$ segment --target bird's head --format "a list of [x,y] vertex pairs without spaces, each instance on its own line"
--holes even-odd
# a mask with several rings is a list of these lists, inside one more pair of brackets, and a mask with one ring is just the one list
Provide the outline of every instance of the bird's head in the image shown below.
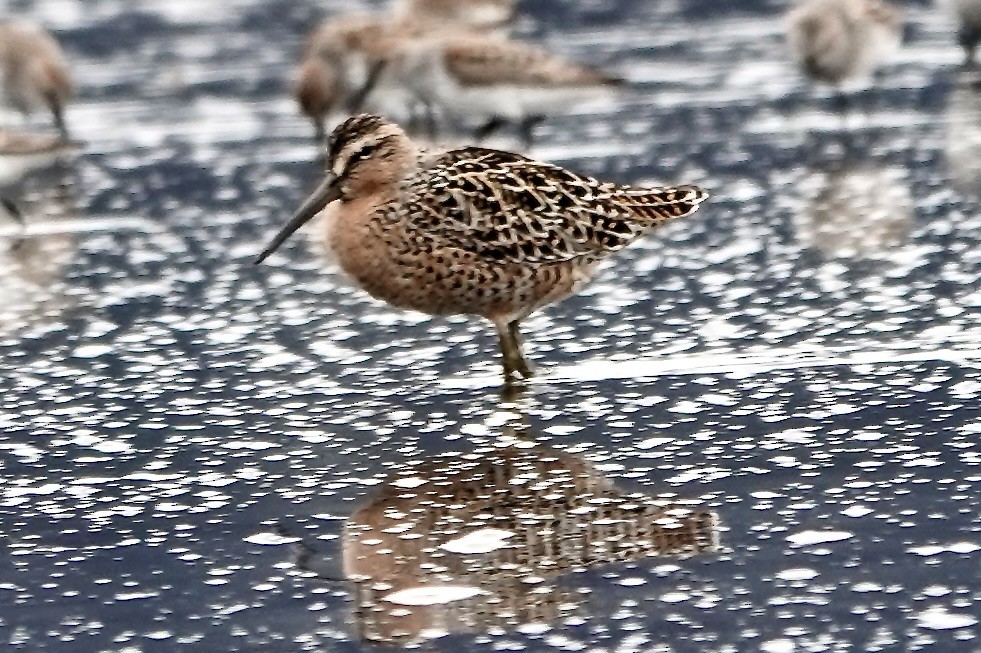
[[260,263],[273,252],[296,230],[335,201],[349,202],[368,198],[373,195],[398,188],[402,180],[418,166],[418,155],[410,140],[400,127],[378,116],[363,114],[348,119],[334,130],[329,139],[326,176],[323,181],[255,262]]

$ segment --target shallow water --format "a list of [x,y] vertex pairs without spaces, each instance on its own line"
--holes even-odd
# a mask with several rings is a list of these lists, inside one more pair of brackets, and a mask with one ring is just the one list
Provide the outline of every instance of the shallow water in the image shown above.
[[681,2],[530,2],[521,32],[562,52],[621,71],[635,88],[612,106],[549,119],[532,154],[589,174],[626,182],[691,180],[714,195],[701,211],[621,253],[585,292],[527,320],[528,351],[542,373],[517,401],[501,400],[493,334],[480,322],[396,313],[324,271],[315,243],[298,238],[261,268],[250,261],[318,177],[309,131],[285,91],[303,26],[347,3],[97,2],[0,2],[1,8],[51,25],[70,52],[81,95],[67,117],[85,152],[64,163],[0,161],[0,186],[26,208],[26,233],[0,216],[0,638],[10,651],[372,651],[380,640],[432,650],[711,651],[978,650],[981,591],[981,368],[981,89],[964,71],[945,17],[911,3],[907,44],[873,89],[857,91],[845,118],[830,112],[835,98],[802,84],[785,60],[775,2],[742,2],[703,12]]

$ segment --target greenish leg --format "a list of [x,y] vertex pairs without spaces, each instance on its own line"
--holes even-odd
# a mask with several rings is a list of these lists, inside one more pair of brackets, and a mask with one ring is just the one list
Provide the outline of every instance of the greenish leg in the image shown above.
[[532,371],[522,354],[521,347],[522,343],[517,319],[509,323],[503,325],[495,323],[500,341],[500,346],[503,358],[504,371],[507,382],[511,381],[515,373],[524,379],[532,376]]

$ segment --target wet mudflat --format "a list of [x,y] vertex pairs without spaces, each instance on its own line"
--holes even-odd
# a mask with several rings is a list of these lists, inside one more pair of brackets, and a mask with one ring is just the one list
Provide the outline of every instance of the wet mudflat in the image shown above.
[[317,179],[316,150],[285,89],[300,34],[312,19],[347,4],[101,2],[7,2],[0,7],[51,26],[72,56],[81,96],[67,115],[83,153],[51,166],[6,156],[2,188],[23,204],[28,227],[0,221],[0,643],[10,651],[361,651],[397,645],[437,650],[795,651],[892,650],[976,651],[981,630],[981,407],[981,93],[976,76],[961,70],[949,23],[930,8],[910,4],[907,44],[874,89],[855,93],[846,117],[829,113],[835,99],[800,83],[782,50],[778,3],[746,2],[713,13],[678,3],[530,3],[521,31],[557,51],[622,72],[635,88],[614,105],[547,120],[531,155],[620,182],[696,181],[714,194],[700,212],[621,253],[586,291],[527,321],[528,350],[541,376],[514,402],[501,399],[493,331],[480,322],[399,314],[323,270],[315,236],[296,242],[258,269],[250,261]]

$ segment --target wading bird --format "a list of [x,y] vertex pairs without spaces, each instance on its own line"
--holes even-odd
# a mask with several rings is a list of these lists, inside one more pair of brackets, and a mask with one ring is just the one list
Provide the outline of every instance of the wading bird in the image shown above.
[[401,127],[377,116],[363,114],[349,119],[335,129],[330,137],[326,178],[255,261],[260,264],[303,224],[323,212],[326,247],[345,273],[370,294],[393,305],[434,315],[469,314],[485,317],[497,328],[506,379],[532,374],[521,350],[519,322],[530,314],[577,291],[590,279],[601,261],[664,222],[693,213],[708,194],[691,185],[656,188],[638,188],[601,182],[509,152],[473,147],[455,149],[425,160]]

